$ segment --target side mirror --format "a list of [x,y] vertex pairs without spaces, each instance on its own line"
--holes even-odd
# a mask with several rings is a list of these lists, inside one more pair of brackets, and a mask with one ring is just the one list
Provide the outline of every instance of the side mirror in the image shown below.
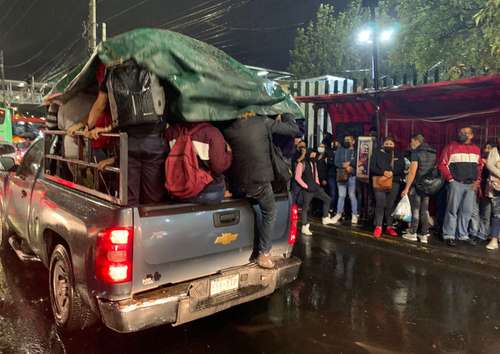
[[16,169],[15,159],[13,157],[7,156],[0,156],[0,171],[8,172],[15,171]]

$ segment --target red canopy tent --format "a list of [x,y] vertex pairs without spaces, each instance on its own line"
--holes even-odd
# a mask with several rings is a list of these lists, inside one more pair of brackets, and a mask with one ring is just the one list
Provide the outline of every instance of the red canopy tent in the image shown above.
[[417,86],[404,86],[387,89],[377,92],[342,94],[306,97],[296,97],[297,101],[314,104],[318,107],[326,108],[328,112],[334,128],[340,123],[354,123],[363,124],[364,134],[368,133],[369,128],[377,124],[376,120],[377,101],[379,108],[379,119],[378,123],[380,136],[390,135],[394,136],[401,147],[406,147],[411,135],[415,133],[423,133],[429,143],[439,149],[456,136],[459,128],[465,125],[472,125],[476,131],[476,143],[483,144],[488,140],[497,136],[500,132],[500,75],[470,78],[461,80],[428,84]]

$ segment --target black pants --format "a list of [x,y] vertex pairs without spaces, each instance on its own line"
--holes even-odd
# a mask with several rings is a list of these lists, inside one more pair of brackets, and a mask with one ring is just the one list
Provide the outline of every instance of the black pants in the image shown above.
[[427,235],[429,232],[429,203],[430,197],[426,195],[422,195],[417,192],[415,188],[412,188],[409,196],[411,205],[412,213],[412,218],[410,230],[411,234],[418,234],[419,225],[421,230],[421,235]]
[[374,191],[376,204],[375,213],[374,226],[382,226],[385,217],[386,226],[392,226],[393,220],[392,214],[395,207],[395,203],[399,193],[400,189],[400,183],[393,183],[391,191],[384,192],[386,191]]
[[141,137],[137,136],[129,136],[128,143],[129,148],[128,161],[128,204],[133,205],[158,203],[166,199],[165,178],[165,160],[168,153],[168,146],[163,137],[158,133]]
[[320,199],[323,203],[323,211],[322,216],[327,218],[329,210],[331,199],[326,192],[322,188],[318,187],[318,189],[314,191],[303,190],[303,200],[304,198],[302,209],[303,207],[302,214],[302,224],[304,225],[308,224],[308,214],[311,203],[313,199]]

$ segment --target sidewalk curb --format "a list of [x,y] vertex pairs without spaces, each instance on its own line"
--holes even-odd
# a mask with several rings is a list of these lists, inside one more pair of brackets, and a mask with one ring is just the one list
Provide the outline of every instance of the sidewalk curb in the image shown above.
[[[418,242],[413,242],[405,240],[400,237],[396,238],[389,238],[385,236],[380,239],[376,239],[367,231],[360,227],[334,226],[325,226],[317,222],[310,223],[315,234],[312,237],[319,235],[322,237],[334,237],[351,243],[352,244],[363,243],[369,246],[387,251],[391,251],[407,255],[418,258],[430,260],[437,264],[456,268],[470,272],[480,274],[496,280],[500,280],[500,251],[496,253],[489,252],[482,246],[477,246],[472,249],[463,249],[459,247],[451,249],[446,246],[439,241],[433,240],[428,245],[424,245]],[[484,253],[480,251],[484,248]]]

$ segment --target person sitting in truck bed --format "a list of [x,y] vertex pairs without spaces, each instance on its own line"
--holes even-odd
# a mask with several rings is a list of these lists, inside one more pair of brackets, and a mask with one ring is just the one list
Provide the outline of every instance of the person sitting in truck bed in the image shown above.
[[258,265],[263,268],[274,268],[274,263],[271,258],[272,243],[271,239],[277,214],[274,193],[271,183],[275,179],[271,156],[270,135],[275,134],[296,137],[300,131],[293,117],[287,115],[279,116],[274,120],[264,116],[257,116],[253,113],[249,113],[236,120],[222,132],[233,150],[233,162],[231,170],[232,183],[237,185],[240,193],[250,199],[257,201],[261,215],[257,220],[256,248],[259,253],[257,259]]
[[[164,134],[166,127],[166,121],[163,117],[158,122],[141,124],[117,129],[121,132],[127,133],[128,137],[128,204],[132,206],[142,204],[152,204],[166,200],[166,192],[163,185],[164,179],[164,164],[168,151],[168,146],[165,141]],[[100,83],[98,95],[92,107],[85,126],[85,130],[90,138],[97,139],[100,134],[115,130],[112,125],[97,128],[97,122],[103,115],[110,105],[108,94],[108,73],[105,79]],[[115,164],[117,156],[100,161],[98,169],[102,170],[107,166]],[[118,122],[126,117],[117,117]],[[138,64],[129,63],[130,66]]]
[[232,153],[221,132],[211,124],[207,123],[174,123],[167,128],[166,136],[171,152],[180,136],[188,134],[191,138],[194,149],[198,159],[201,163],[200,168],[207,172],[213,180],[196,196],[188,199],[185,201],[204,204],[215,204],[219,203],[224,199],[225,189],[225,181],[223,173],[231,167],[232,157]]

